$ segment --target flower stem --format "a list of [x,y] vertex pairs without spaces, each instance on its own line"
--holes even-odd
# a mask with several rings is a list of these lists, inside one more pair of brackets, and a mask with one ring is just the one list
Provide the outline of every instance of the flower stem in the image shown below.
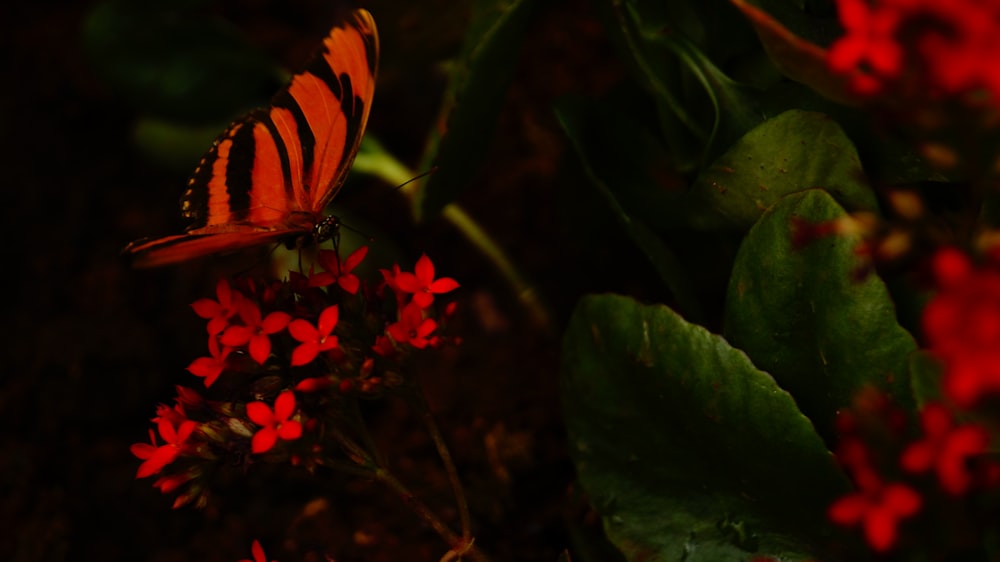
[[[467,531],[467,520],[463,525],[463,536],[458,536],[436,515],[384,466],[379,465],[373,457],[364,448],[338,429],[330,429],[332,437],[347,451],[349,459],[358,466],[358,469],[346,471],[354,473],[359,471],[365,475],[372,476],[398,495],[409,508],[438,534],[450,547],[450,552],[444,556],[448,559],[459,559],[466,558],[474,562],[490,562],[489,558],[475,546]],[[329,462],[326,464],[344,470],[343,463]]]
[[416,497],[397,479],[387,470],[379,467],[375,472],[376,478],[392,490],[422,519],[428,524],[444,539],[451,549],[445,558],[466,558],[475,562],[490,562],[489,558],[475,546],[470,538],[458,536],[445,524],[422,502]]
[[[547,331],[552,329],[551,315],[539,296],[537,289],[526,279],[493,237],[488,234],[461,206],[451,202],[442,209],[442,216],[447,220],[496,267],[537,326]],[[403,186],[400,191],[406,195],[412,207],[416,205],[421,198],[417,195],[426,183],[421,181],[409,182],[418,175],[400,162],[380,145],[371,135],[367,135],[363,141],[362,148],[355,160],[353,169],[358,172],[371,174],[392,185]]]
[[433,441],[446,472],[452,489],[459,515],[463,539],[471,539],[471,525],[468,505],[458,473],[449,450],[432,414],[423,389],[420,385],[416,385],[416,390],[411,396],[411,405],[417,411],[426,427]]

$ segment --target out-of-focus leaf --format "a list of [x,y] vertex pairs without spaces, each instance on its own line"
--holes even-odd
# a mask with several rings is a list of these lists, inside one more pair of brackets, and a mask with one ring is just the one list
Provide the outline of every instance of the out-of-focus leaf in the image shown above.
[[919,350],[910,355],[909,368],[913,399],[917,406],[921,408],[928,402],[942,400],[941,389],[942,367],[939,361],[931,354],[925,350]]
[[437,129],[431,134],[420,169],[428,170],[436,166],[436,172],[414,190],[415,196],[413,211],[417,220],[436,214],[446,205],[456,199],[461,190],[467,186],[486,154],[499,112],[521,51],[521,43],[539,0],[481,0],[475,3],[473,18],[469,26],[460,60],[456,63],[445,96]]
[[756,91],[729,78],[706,56],[696,44],[677,30],[669,19],[674,14],[657,3],[628,0],[620,2],[596,0],[594,4],[609,36],[635,78],[655,100],[661,130],[677,168],[687,173],[710,160],[762,120]]
[[844,218],[846,213],[827,192],[816,189],[786,196],[766,211],[744,240],[731,275],[727,300],[725,334],[732,344],[744,350],[759,367],[766,370],[789,392],[825,438],[834,439],[833,421],[838,410],[849,405],[860,388],[870,386],[886,391],[899,405],[913,405],[909,384],[908,355],[917,348],[913,337],[897,323],[894,305],[882,280],[872,273],[859,280],[855,250],[860,240],[857,236],[831,235],[798,248],[793,247],[793,220],[820,223]]
[[[840,103],[855,104],[859,102],[858,98],[849,91],[843,78],[831,72],[826,62],[826,49],[797,35],[786,27],[770,13],[755,4],[772,5],[777,2],[749,2],[745,0],[730,0],[734,5],[741,10],[754,27],[764,47],[771,59],[780,70],[791,79],[807,85],[824,96]],[[795,21],[799,22],[801,28],[811,27],[816,32],[811,35],[824,35],[831,26],[820,22],[803,14],[798,14]],[[794,14],[787,9],[783,12]]]
[[223,121],[205,125],[186,125],[174,120],[159,119],[147,116],[142,116],[136,120],[133,130],[133,137],[136,148],[151,161],[182,174],[187,174],[192,172],[202,156],[206,153],[219,133],[225,129],[228,123]]
[[209,122],[232,117],[245,110],[266,101],[281,85],[278,69],[230,26],[201,12],[197,6],[180,3],[110,0],[97,5],[86,19],[83,29],[84,46],[95,69],[117,94],[141,112],[161,118],[195,122]]
[[823,114],[791,110],[765,122],[748,133],[700,174],[689,193],[693,222],[700,228],[727,228],[746,229],[753,225],[766,209],[787,194],[821,187],[852,210],[878,211],[878,204],[873,192],[864,181],[864,175],[856,150],[837,123]]
[[828,528],[823,519],[828,502],[846,489],[846,481],[811,424],[798,410],[794,400],[767,374],[754,367],[745,354],[699,326],[688,323],[664,305],[644,306],[625,296],[587,296],[577,306],[564,337],[561,391],[572,451],[580,482],[602,517],[608,536],[630,560],[742,562],[756,555],[788,560],[823,559],[815,549]]
[[[628,163],[615,162],[608,152],[584,143],[583,139],[588,137],[588,127],[601,123],[602,119],[594,119],[595,114],[581,99],[563,99],[557,108],[557,117],[581,159],[585,172],[606,202],[611,213],[646,258],[676,299],[678,308],[687,317],[695,321],[704,321],[704,315],[687,274],[673,253],[642,219],[636,217],[621,205],[610,185],[632,185],[627,191],[633,193],[639,202],[650,205],[643,207],[654,214],[659,210],[665,213],[676,206],[670,202],[677,199],[677,194],[664,190],[662,185],[657,185],[653,169],[657,161],[648,157],[658,149],[651,139],[641,139],[637,128],[630,128],[626,121],[618,120],[617,125],[626,128],[610,127],[597,135],[614,145],[613,153],[625,157]],[[591,158],[595,158],[603,173],[599,174],[590,166]]]
[[661,141],[650,128],[651,123],[642,121],[643,111],[651,106],[641,104],[631,93],[617,90],[602,99],[591,100],[580,97],[565,97],[556,103],[557,119],[576,150],[595,175],[607,184],[627,211],[657,230],[686,226],[690,221],[685,204],[686,181],[670,166],[669,156]]

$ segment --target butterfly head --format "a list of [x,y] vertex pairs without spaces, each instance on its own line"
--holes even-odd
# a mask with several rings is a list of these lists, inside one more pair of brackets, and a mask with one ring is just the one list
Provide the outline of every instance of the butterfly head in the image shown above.
[[323,218],[317,222],[313,228],[312,234],[315,243],[318,244],[333,239],[335,248],[338,245],[341,223],[338,217],[331,215]]

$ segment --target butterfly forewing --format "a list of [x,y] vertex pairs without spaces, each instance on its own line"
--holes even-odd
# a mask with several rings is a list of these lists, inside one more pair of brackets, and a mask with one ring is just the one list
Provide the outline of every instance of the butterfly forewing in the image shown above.
[[322,48],[302,73],[296,74],[288,86],[274,97],[271,106],[250,112],[220,135],[194,172],[181,199],[181,214],[191,222],[185,234],[132,244],[124,251],[134,257],[136,267],[164,265],[221,251],[232,250],[310,233],[323,220],[322,211],[342,186],[358,149],[370,111],[378,56],[378,40],[374,22],[368,11],[356,10],[345,22],[334,27],[325,39]]

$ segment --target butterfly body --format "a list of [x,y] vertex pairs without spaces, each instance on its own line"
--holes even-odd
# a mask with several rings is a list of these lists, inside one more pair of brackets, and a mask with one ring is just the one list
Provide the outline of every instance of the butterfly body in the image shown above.
[[318,243],[335,236],[337,219],[324,216],[324,210],[343,185],[361,141],[373,97],[378,54],[378,39],[373,19],[366,10],[357,10],[343,23],[335,26],[324,40],[323,46],[304,71],[294,76],[288,86],[273,98],[270,107],[254,110],[231,125],[217,139],[196,168],[181,199],[181,215],[191,223],[183,234],[133,242],[124,251],[137,267],[151,267],[175,263],[202,256],[280,241],[292,246],[308,239]]

